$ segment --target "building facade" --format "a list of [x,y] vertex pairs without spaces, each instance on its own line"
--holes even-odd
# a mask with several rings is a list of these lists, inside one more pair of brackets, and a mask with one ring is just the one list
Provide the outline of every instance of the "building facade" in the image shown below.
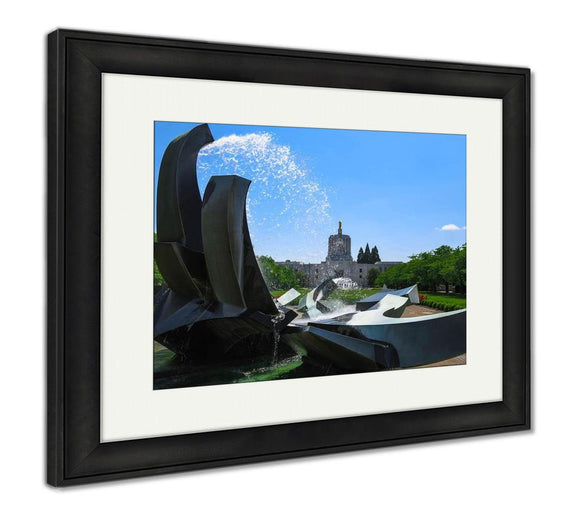
[[326,279],[343,277],[349,278],[360,287],[367,287],[367,276],[370,269],[375,268],[381,272],[388,268],[403,263],[399,261],[381,261],[374,263],[359,263],[353,260],[351,250],[351,237],[342,233],[342,222],[339,222],[338,232],[329,236],[328,243],[328,251],[326,259],[320,263],[306,263],[295,261],[276,262],[279,264],[290,268],[294,271],[300,271],[306,275],[307,281],[309,287],[314,287]]

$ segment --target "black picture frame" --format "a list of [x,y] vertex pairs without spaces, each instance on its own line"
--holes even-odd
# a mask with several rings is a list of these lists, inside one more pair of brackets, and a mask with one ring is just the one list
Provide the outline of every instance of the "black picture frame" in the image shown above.
[[[47,145],[48,198],[47,225],[47,482],[59,486],[245,463],[528,429],[530,425],[530,69],[412,60],[220,44],[64,30],[57,30],[48,36],[47,76],[48,80]],[[141,75],[284,84],[503,99],[503,400],[498,402],[183,435],[104,443],[100,443],[100,306],[101,154],[101,72]]]

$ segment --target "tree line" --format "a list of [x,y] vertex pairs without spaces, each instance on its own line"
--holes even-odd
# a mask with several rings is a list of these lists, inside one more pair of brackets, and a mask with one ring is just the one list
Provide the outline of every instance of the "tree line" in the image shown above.
[[371,263],[380,262],[380,257],[378,249],[375,245],[372,250],[369,248],[369,244],[367,243],[364,252],[361,246],[359,249],[357,260],[358,263]]
[[[270,290],[288,290],[293,287],[296,288],[302,286],[301,283],[306,283],[306,275],[299,271],[295,272],[291,269],[285,266],[276,263],[272,257],[266,256],[258,256],[257,260],[264,279],[267,285]],[[304,282],[301,282],[299,277],[303,276]],[[296,274],[298,273],[302,273],[302,275]]]
[[436,291],[439,285],[444,285],[448,293],[450,285],[454,285],[456,293],[466,293],[466,243],[456,248],[443,245],[434,250],[411,255],[409,261],[389,268],[377,275],[372,285],[377,286],[385,285],[390,288],[402,288],[417,283],[422,291]]

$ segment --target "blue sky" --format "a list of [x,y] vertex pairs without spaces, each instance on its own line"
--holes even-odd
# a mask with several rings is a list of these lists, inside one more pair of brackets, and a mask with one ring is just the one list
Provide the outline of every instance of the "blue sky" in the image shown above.
[[[408,255],[433,249],[443,244],[457,246],[465,242],[466,206],[466,137],[461,135],[364,131],[214,124],[209,123],[215,142],[201,151],[198,160],[198,182],[202,195],[210,175],[237,174],[252,180],[248,196],[249,227],[256,255],[271,255],[277,260],[300,260],[306,262],[319,262],[326,257],[328,235],[336,232],[339,219],[343,221],[343,233],[351,236],[353,256],[367,243],[377,246],[382,260],[407,260]],[[155,122],[155,190],[162,154],[171,140],[195,127],[197,123]]]

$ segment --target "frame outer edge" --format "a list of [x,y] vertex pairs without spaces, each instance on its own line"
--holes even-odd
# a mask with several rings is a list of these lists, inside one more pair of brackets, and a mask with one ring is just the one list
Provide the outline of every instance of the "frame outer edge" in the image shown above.
[[304,58],[346,61],[356,63],[398,65],[429,69],[486,72],[519,75],[530,70],[526,67],[507,65],[497,65],[474,63],[459,61],[432,60],[417,58],[408,58],[387,56],[379,54],[338,53],[333,51],[311,50],[303,48],[250,45],[238,43],[225,43],[206,40],[178,38],[172,38],[167,36],[133,35],[113,32],[101,32],[62,28],[57,31],[67,38],[83,40],[87,42],[99,42],[144,45],[169,48],[191,49],[211,51],[222,51],[279,57],[295,56],[299,54]]
[[505,308],[503,314],[503,401],[511,411],[522,430],[529,429],[529,371],[528,367],[530,338],[529,333],[529,293],[530,283],[529,260],[529,204],[530,200],[529,185],[530,168],[529,163],[529,70],[522,70],[515,85],[503,96],[503,155],[502,198],[503,214],[503,304],[515,312],[516,322],[507,319]]
[[64,63],[65,59],[64,46],[64,34],[58,30],[49,34],[46,41],[47,59],[46,74],[47,78],[46,156],[47,160],[46,175],[47,184],[46,203],[46,265],[47,282],[46,309],[47,343],[46,348],[47,405],[46,440],[46,482],[54,486],[62,485],[64,478],[64,425],[63,384],[64,326],[63,306],[64,260],[63,252],[64,232],[64,175],[63,171],[64,141]]
[[525,231],[526,235],[525,244],[525,258],[526,270],[525,277],[526,281],[525,304],[525,318],[524,322],[525,334],[525,368],[526,372],[524,377],[525,391],[525,424],[527,429],[532,429],[532,349],[531,326],[531,298],[533,287],[531,276],[532,267],[531,256],[531,211],[532,162],[532,154],[531,150],[532,134],[532,74],[531,69],[527,68],[523,70],[525,83],[525,117],[524,121],[525,125],[525,145],[524,149],[525,165],[525,181],[524,183],[526,200],[525,215]]
[[504,426],[442,433],[385,440],[379,440],[367,443],[358,443],[343,445],[337,445],[325,448],[317,448],[289,451],[244,457],[234,457],[201,462],[165,465],[127,470],[113,471],[87,475],[71,476],[64,479],[61,485],[65,487],[147,477],[180,473],[193,473],[199,471],[219,469],[229,467],[280,461],[342,454],[352,452],[373,450],[401,446],[437,442],[491,435],[524,431],[530,428],[523,425],[518,424]]
[[[65,193],[65,165],[71,165],[66,152],[72,143],[67,137],[67,80],[71,88],[73,83],[67,72],[67,44],[74,42],[92,41],[138,45],[192,48],[230,52],[232,45],[190,41],[173,41],[161,38],[148,38],[65,30],[58,30],[48,35],[47,78],[47,346],[47,483],[54,486],[127,478],[149,474],[158,474],[254,462],[262,460],[274,460],[394,445],[529,429],[530,425],[530,217],[530,70],[522,68],[506,68],[445,63],[434,63],[377,57],[338,55],[305,51],[236,46],[234,51],[241,52],[247,51],[256,55],[268,52],[291,56],[298,53],[312,58],[329,59],[336,57],[354,63],[391,63],[395,65],[504,74],[520,82],[520,98],[519,119],[523,124],[516,150],[521,151],[520,180],[520,196],[523,201],[519,240],[525,260],[520,259],[524,266],[518,272],[526,292],[524,299],[520,301],[522,328],[519,344],[515,346],[516,356],[523,364],[514,383],[519,388],[516,408],[506,407],[516,415],[502,426],[452,432],[430,433],[420,436],[400,437],[363,444],[337,445],[322,449],[314,448],[239,457],[215,458],[209,461],[195,461],[182,464],[155,464],[148,467],[111,470],[103,460],[104,451],[84,449],[82,463],[73,462],[64,455],[77,449],[74,420],[68,425],[65,402],[70,405],[68,412],[75,406],[74,394],[66,400],[64,378],[72,382],[74,372],[65,375],[65,322],[70,335],[72,330],[65,318],[65,294],[68,290],[65,269],[66,230],[73,234],[72,226],[65,223],[67,210],[71,210],[75,204],[73,196],[67,203]],[[69,54],[70,60],[74,60],[76,52],[71,50]],[[82,55],[98,68],[97,63],[90,61],[90,55]]]

